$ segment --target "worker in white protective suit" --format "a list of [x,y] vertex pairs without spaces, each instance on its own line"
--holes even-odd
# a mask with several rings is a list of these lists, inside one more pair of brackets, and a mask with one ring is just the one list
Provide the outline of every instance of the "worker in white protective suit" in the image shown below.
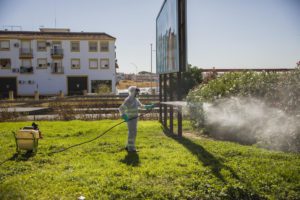
[[119,108],[120,113],[122,118],[123,119],[127,122],[128,132],[128,137],[127,144],[125,148],[128,152],[137,152],[136,148],[135,143],[137,132],[138,112],[138,108],[140,107],[144,108],[148,110],[153,108],[155,106],[152,104],[148,105],[144,105],[136,98],[139,93],[140,90],[135,86],[130,86],[128,89],[129,95],[124,101],[122,105]]

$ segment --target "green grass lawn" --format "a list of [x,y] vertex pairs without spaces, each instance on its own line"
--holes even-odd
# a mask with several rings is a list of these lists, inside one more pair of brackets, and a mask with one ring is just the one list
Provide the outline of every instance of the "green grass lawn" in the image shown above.
[[15,151],[15,142],[11,132],[30,124],[30,122],[6,123],[0,123],[0,162],[12,158],[0,166],[0,199],[77,199],[81,194],[88,199],[300,199],[300,155],[296,154],[270,151],[250,146],[244,146],[230,142],[216,141],[205,138],[184,138],[180,139],[164,134],[159,123],[154,121],[139,121],[137,142],[138,154],[129,154],[123,149],[126,142],[127,130],[125,123],[117,127],[98,140],[57,154],[49,155],[50,152],[93,138],[120,121],[104,120],[100,121],[38,122],[45,139],[40,140],[38,153],[33,157],[22,156],[17,158],[13,158]]

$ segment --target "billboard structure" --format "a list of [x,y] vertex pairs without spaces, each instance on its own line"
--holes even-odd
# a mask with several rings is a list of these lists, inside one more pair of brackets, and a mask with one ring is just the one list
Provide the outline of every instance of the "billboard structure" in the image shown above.
[[[173,73],[175,72],[184,71],[186,63],[181,63],[182,54],[186,54],[186,29],[181,25],[185,25],[185,11],[185,7],[183,5],[181,0],[165,0],[158,15],[156,19],[156,73],[161,74]],[[181,29],[184,28],[184,30]]]
[[182,115],[179,108],[173,107],[171,103],[170,105],[162,102],[182,101],[181,82],[181,77],[187,66],[186,29],[186,0],[165,0],[163,3],[156,19],[156,73],[159,74],[159,98],[161,103],[160,106],[160,121],[163,125],[166,131],[173,133],[173,122],[174,114],[173,109],[177,110],[177,117],[178,135],[182,136]]

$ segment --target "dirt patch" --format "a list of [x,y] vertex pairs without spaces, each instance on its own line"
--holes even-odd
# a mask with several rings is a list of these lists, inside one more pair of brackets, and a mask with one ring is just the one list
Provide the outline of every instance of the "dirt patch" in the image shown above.
[[210,136],[200,135],[194,132],[183,132],[183,136],[188,138],[197,139],[208,139],[213,140],[215,139],[208,137]]
[[[118,89],[129,89],[127,88],[133,85],[139,87],[151,87],[151,82],[137,82],[130,80],[122,80],[118,83],[117,88]],[[158,87],[158,83],[156,82],[152,82],[152,87]]]

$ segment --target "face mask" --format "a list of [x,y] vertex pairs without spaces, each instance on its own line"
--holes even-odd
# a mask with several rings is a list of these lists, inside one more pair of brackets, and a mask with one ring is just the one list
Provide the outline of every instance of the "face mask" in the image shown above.
[[140,89],[136,88],[135,93],[135,97],[139,95]]

